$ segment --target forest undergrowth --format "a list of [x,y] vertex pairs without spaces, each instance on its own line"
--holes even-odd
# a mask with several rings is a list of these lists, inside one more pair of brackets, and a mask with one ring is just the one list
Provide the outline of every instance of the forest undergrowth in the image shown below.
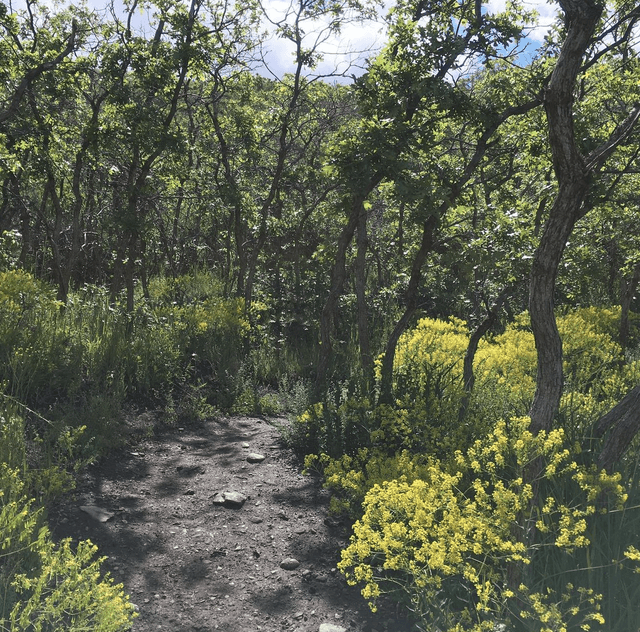
[[[318,473],[332,493],[332,509],[352,526],[338,568],[375,611],[381,599],[393,599],[423,632],[639,632],[640,611],[639,481],[640,429],[639,239],[640,18],[636,0],[557,0],[549,20],[532,3],[430,0],[294,0],[278,15],[272,3],[255,0],[133,0],[97,8],[94,3],[0,2],[0,612],[0,632],[125,631],[135,615],[122,588],[101,572],[99,552],[89,542],[53,544],[45,512],[86,465],[137,438],[132,420],[150,411],[165,427],[230,414],[288,415],[284,439],[306,469]],[[353,27],[385,40],[357,51],[343,48]],[[276,62],[269,49],[275,41],[291,51]]]
[[222,299],[213,278],[203,274],[176,280],[153,280],[150,297],[131,315],[96,288],[86,287],[63,306],[53,297],[53,290],[22,271],[0,273],[2,381],[2,608],[0,620],[6,630],[91,629],[107,632],[127,629],[134,615],[122,587],[101,576],[99,552],[88,541],[73,549],[67,541],[54,546],[46,526],[46,505],[73,486],[77,471],[125,442],[135,430],[126,426],[126,407],[160,409],[163,424],[170,426],[227,413],[286,414],[292,419],[282,437],[309,469],[320,473],[332,494],[331,509],[353,523],[352,537],[338,566],[350,583],[358,584],[374,612],[380,596],[392,597],[414,617],[418,630],[632,630],[637,621],[638,514],[637,447],[629,450],[618,471],[608,473],[594,466],[592,426],[639,377],[640,365],[630,350],[624,358],[615,338],[620,309],[585,308],[558,314],[558,325],[564,341],[567,383],[560,410],[561,426],[549,433],[531,434],[525,412],[535,387],[535,349],[526,314],[480,344],[475,359],[476,382],[471,394],[464,389],[461,370],[470,335],[464,321],[424,318],[399,341],[394,372],[394,405],[376,403],[375,393],[363,393],[356,377],[335,383],[322,401],[313,402],[311,385],[302,378],[307,355],[296,347],[271,355],[259,345],[260,315],[245,314],[239,301]]

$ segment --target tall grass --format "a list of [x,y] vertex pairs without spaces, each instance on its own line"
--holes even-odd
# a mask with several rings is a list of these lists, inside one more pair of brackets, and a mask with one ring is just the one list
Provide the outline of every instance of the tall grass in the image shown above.
[[[139,298],[135,311],[129,314],[120,303],[111,304],[106,288],[87,285],[72,293],[64,306],[56,300],[53,289],[23,271],[0,272],[0,388],[6,396],[32,409],[46,412],[48,417],[85,425],[96,446],[106,447],[120,435],[117,427],[126,402],[141,406],[163,406],[192,392],[192,383],[210,409],[232,407],[236,379],[245,356],[249,327],[242,300],[221,298],[217,281],[210,275],[199,274],[176,280],[157,279],[150,283],[150,299]],[[34,426],[43,425],[33,418]]]

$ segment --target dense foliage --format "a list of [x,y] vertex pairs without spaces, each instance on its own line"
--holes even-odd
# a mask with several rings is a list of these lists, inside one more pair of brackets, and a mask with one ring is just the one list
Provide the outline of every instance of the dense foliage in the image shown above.
[[[638,7],[631,1],[558,0],[558,18],[541,43],[529,38],[537,17],[518,1],[499,9],[476,1],[398,0],[384,18],[377,3],[366,0],[298,1],[279,14],[266,3],[211,0],[133,2],[99,11],[83,5],[57,6],[27,0],[19,11],[0,0],[0,537],[0,628],[9,630],[92,629],[113,632],[129,627],[132,613],[121,587],[101,575],[93,544],[51,544],[42,507],[72,487],[75,471],[140,432],[133,422],[150,408],[159,424],[230,413],[289,414],[283,437],[334,492],[333,506],[354,520],[353,535],[339,566],[375,609],[390,595],[412,613],[418,628],[433,630],[629,630],[637,626],[639,598],[629,575],[636,570],[638,432],[640,423],[638,196],[639,106]],[[326,47],[346,26],[377,16],[386,23],[385,43],[352,82],[352,66],[330,67]],[[266,26],[294,52],[287,72],[272,68]]]

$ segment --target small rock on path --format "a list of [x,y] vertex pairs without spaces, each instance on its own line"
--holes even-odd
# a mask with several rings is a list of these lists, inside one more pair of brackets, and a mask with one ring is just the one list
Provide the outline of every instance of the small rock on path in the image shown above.
[[294,558],[285,558],[280,564],[280,568],[285,570],[292,571],[296,569],[300,566],[300,562]]
[[320,625],[319,632],[347,632],[345,627],[344,629],[344,627],[329,623],[324,623]]
[[93,519],[103,523],[111,519],[115,514],[99,507],[94,505],[83,505],[85,506],[80,506],[80,510],[84,512],[93,518]]

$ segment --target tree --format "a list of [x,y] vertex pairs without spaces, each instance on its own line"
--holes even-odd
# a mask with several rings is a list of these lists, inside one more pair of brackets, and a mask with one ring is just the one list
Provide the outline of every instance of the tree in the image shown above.
[[[14,216],[19,214],[23,237],[22,264],[30,247],[31,228],[34,220],[42,222],[46,229],[54,254],[60,299],[66,300],[68,274],[62,270],[58,248],[63,227],[61,201],[62,191],[53,168],[54,163],[61,163],[59,152],[62,148],[52,143],[51,134],[55,113],[63,113],[70,100],[71,88],[78,66],[73,54],[82,47],[93,27],[89,15],[81,11],[67,11],[53,15],[35,3],[28,2],[22,16],[9,15],[5,4],[0,4],[0,24],[5,34],[0,47],[0,55],[4,61],[2,70],[5,90],[0,111],[0,137],[5,147],[0,168],[0,176],[3,181],[2,224],[8,227],[12,224]],[[77,256],[79,235],[78,227],[79,207],[78,178],[74,178],[74,192],[76,199],[73,214],[74,220],[70,238],[73,256]],[[49,199],[55,207],[55,220],[51,224],[45,214]],[[75,174],[82,169],[83,151],[76,156]],[[48,113],[43,113],[38,101],[39,96],[46,100]]]
[[[62,34],[56,29],[50,34],[43,28],[38,28],[35,10],[39,7],[33,0],[27,0],[28,22],[25,29],[21,31],[19,22],[14,16],[9,14],[4,2],[0,3],[0,25],[5,34],[0,51],[3,69],[4,79],[12,84],[8,95],[3,95],[4,104],[0,110],[0,131],[5,123],[18,115],[20,106],[28,89],[42,76],[54,70],[78,48],[78,23],[73,19],[67,32]],[[50,16],[45,15],[45,20]]]
[[[358,84],[364,123],[353,148],[338,160],[344,175],[351,183],[350,213],[341,237],[332,278],[332,286],[321,317],[321,342],[316,385],[316,397],[323,391],[331,354],[331,324],[336,318],[337,299],[341,294],[344,281],[344,254],[353,236],[364,201],[383,180],[395,183],[398,206],[414,209],[422,228],[407,284],[404,311],[388,338],[383,359],[380,402],[392,401],[391,380],[396,343],[414,316],[417,306],[417,294],[425,261],[437,242],[436,233],[443,217],[456,203],[475,173],[492,141],[493,134],[509,117],[524,113],[540,103],[536,96],[501,111],[469,90],[467,82],[474,71],[462,69],[498,56],[498,50],[518,40],[522,23],[515,9],[499,14],[483,14],[477,3],[401,2],[392,10],[389,20],[389,43]],[[473,149],[450,169],[443,168],[434,156],[445,156],[455,141],[459,129],[464,130]]]
[[607,160],[630,135],[640,116],[640,105],[636,103],[629,104],[624,112],[611,113],[616,128],[606,139],[587,153],[576,138],[574,102],[577,83],[580,73],[596,64],[603,56],[604,36],[613,33],[616,47],[628,39],[638,18],[635,10],[630,11],[623,5],[613,17],[613,27],[597,32],[604,6],[588,0],[559,1],[564,14],[564,33],[560,53],[544,93],[544,105],[547,119],[554,171],[558,186],[558,190],[534,257],[531,274],[529,307],[538,356],[537,388],[530,412],[532,429],[536,432],[551,429],[559,404],[563,386],[562,363],[562,345],[555,321],[554,306],[554,294],[558,268],[568,239],[576,223],[589,209],[589,190]]

